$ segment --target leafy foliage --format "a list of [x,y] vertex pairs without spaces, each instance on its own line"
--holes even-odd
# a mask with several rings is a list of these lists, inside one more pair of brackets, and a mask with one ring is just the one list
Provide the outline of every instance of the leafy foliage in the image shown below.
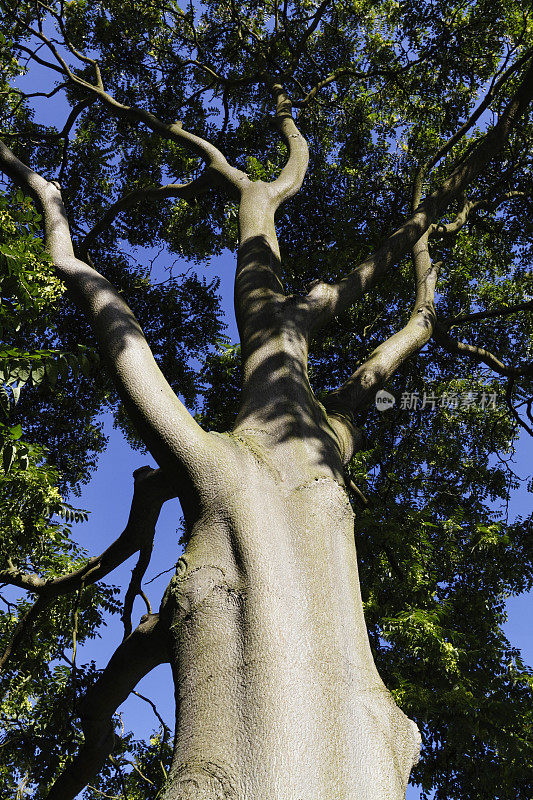
[[[73,541],[71,529],[59,519],[74,522],[86,518],[87,514],[65,503],[58,488],[59,478],[57,470],[46,462],[46,448],[26,440],[23,423],[12,424],[21,393],[33,387],[50,392],[58,382],[68,380],[69,368],[88,369],[90,361],[83,347],[78,350],[79,355],[47,350],[24,350],[8,343],[0,346],[0,364],[2,368],[0,438],[3,459],[0,468],[0,569],[11,567],[49,579],[67,573],[85,563],[85,554]],[[74,667],[66,653],[72,645],[74,613],[78,643],[92,638],[107,615],[117,610],[113,587],[102,585],[85,590],[78,598],[67,597],[57,601],[26,640],[24,649],[2,674],[0,714],[4,735],[0,773],[0,787],[4,797],[14,796],[30,768],[41,772],[44,780],[65,761],[79,740],[71,726],[75,717],[75,695],[94,672],[94,667]],[[18,193],[14,198],[0,197],[2,229],[0,288],[2,295],[0,315],[4,338],[31,329],[35,337],[51,323],[63,290],[43,249],[38,233],[38,218],[29,199]],[[0,613],[0,638],[4,648],[32,604],[19,592],[7,589],[0,595],[4,607]]]

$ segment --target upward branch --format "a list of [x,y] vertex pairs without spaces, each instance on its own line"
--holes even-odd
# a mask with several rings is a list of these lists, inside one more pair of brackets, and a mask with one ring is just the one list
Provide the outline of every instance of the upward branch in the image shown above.
[[279,205],[297,193],[303,182],[308,167],[309,155],[307,143],[295,124],[292,114],[292,107],[290,99],[281,85],[276,84],[271,88],[276,100],[276,112],[275,117],[276,123],[288,147],[289,157],[279,177],[270,184],[270,190],[274,192]]
[[454,168],[449,177],[422,202],[400,228],[384,240],[381,247],[335,285],[321,283],[314,285],[307,296],[311,329],[316,329],[343,311],[369,290],[384,273],[404,256],[445,210],[483,170],[488,163],[503,147],[511,130],[530,104],[533,97],[533,61],[527,68],[518,89],[507,105],[496,124],[470,152],[466,158]]
[[428,249],[428,233],[426,232],[413,248],[413,262],[416,285],[416,293],[414,307],[409,320],[403,328],[378,346],[343,386],[329,394],[325,401],[326,408],[331,412],[343,415],[350,419],[356,412],[369,404],[372,400],[377,390],[381,388],[403,362],[424,346],[431,337],[435,326],[435,311],[434,300],[438,269],[438,264],[432,264]]
[[4,144],[0,142],[0,168],[20,186],[32,194],[43,211],[46,247],[51,256],[57,271],[90,321],[109,371],[141,437],[160,465],[170,467],[172,472],[181,463],[189,472],[197,462],[205,461],[213,446],[207,434],[198,426],[172,390],[155,361],[138,322],[129,308],[112,284],[93,268],[76,257],[74,253],[66,213],[59,188],[46,180],[22,163]]
[[270,88],[276,102],[275,121],[288,149],[288,158],[278,178],[271,182],[245,180],[241,184],[239,210],[239,247],[235,289],[236,315],[240,333],[246,370],[247,356],[267,337],[274,320],[273,307],[278,306],[284,297],[284,290],[279,276],[280,254],[275,227],[275,214],[282,203],[293,196],[300,189],[306,173],[309,157],[307,143],[294,122],[290,100],[282,85],[275,84]]
[[[237,425],[248,425],[275,413],[273,409],[281,398],[291,397],[295,407],[309,402],[309,387],[304,378],[307,359],[307,341],[302,325],[295,325],[296,309],[285,295],[280,275],[280,254],[275,226],[275,214],[280,205],[296,193],[304,180],[308,163],[308,150],[306,141],[297,128],[293,119],[290,99],[281,85],[274,84],[271,89],[276,102],[275,121],[288,147],[288,158],[278,178],[272,182],[246,181],[242,183],[239,210],[239,245],[235,287],[235,308],[242,348],[244,390]],[[289,370],[278,369],[281,360],[288,358],[299,367],[298,377]],[[300,331],[294,336],[287,335],[288,326]]]
[[413,195],[415,209],[421,201],[423,182],[430,170],[450,152],[453,148],[473,127],[494,100],[498,92],[511,76],[526,64],[532,58],[532,51],[530,47],[524,54],[513,63],[502,71],[498,77],[495,76],[485,96],[461,127],[435,152],[428,161],[419,167],[415,177]]

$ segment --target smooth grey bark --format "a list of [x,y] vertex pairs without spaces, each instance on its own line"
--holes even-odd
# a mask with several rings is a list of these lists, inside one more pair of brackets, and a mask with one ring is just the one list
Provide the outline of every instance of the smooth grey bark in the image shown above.
[[[276,424],[270,431],[263,421],[263,428],[237,428],[233,433],[218,436],[225,469],[212,482],[213,500],[197,520],[170,590],[175,607],[171,629],[177,713],[175,753],[164,800],[222,799],[265,800],[399,800],[404,797],[410,770],[418,756],[419,742],[417,727],[398,709],[376,671],[369,646],[359,589],[351,504],[339,475],[342,463],[337,441],[325,424],[309,428],[305,438],[282,433]],[[291,426],[288,409],[285,421]]]
[[[419,736],[415,725],[398,709],[376,671],[368,642],[359,587],[353,529],[353,515],[343,478],[346,443],[340,440],[323,407],[315,400],[307,375],[308,328],[305,305],[284,295],[277,272],[279,258],[273,213],[285,197],[273,184],[258,183],[243,186],[240,207],[240,243],[235,291],[237,316],[243,348],[244,387],[240,411],[233,432],[214,436],[219,454],[219,468],[204,478],[204,490],[209,485],[209,497],[191,526],[191,536],[169,590],[175,607],[171,630],[177,713],[175,753],[164,800],[192,800],[198,798],[249,800],[399,800],[404,797],[410,770],[419,753]],[[292,165],[292,187],[300,183],[307,163],[307,152],[298,142]]]

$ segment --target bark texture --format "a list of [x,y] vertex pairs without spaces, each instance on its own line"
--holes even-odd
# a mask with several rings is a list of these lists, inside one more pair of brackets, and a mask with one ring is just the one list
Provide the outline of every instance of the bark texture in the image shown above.
[[317,429],[314,443],[280,438],[275,432],[239,429],[221,437],[222,468],[212,481],[213,498],[197,521],[171,587],[173,607],[171,631],[176,697],[176,747],[165,800],[365,800],[395,800],[404,797],[411,767],[418,757],[419,738],[416,726],[397,708],[375,669],[368,641],[359,589],[351,504],[338,474],[340,457],[330,463],[323,453],[336,448],[330,431]]

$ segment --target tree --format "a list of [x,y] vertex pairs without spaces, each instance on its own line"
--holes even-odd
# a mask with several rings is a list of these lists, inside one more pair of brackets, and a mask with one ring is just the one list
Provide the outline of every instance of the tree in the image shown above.
[[[62,311],[57,333],[71,341],[82,309],[133,429],[159,466],[137,470],[128,527],[102,555],[52,577],[8,561],[0,580],[36,596],[33,614],[95,584],[131,555],[140,553],[123,606],[125,639],[96,681],[88,670],[75,688],[82,735],[45,759],[36,796],[72,799],[103,769],[106,790],[114,785],[106,764],[123,746],[114,734],[113,713],[143,675],[165,659],[171,662],[176,692],[176,732],[171,766],[161,798],[401,798],[419,751],[419,730],[394,701],[375,665],[424,732],[427,756],[416,777],[439,797],[488,797],[498,776],[498,797],[530,797],[532,677],[501,634],[502,596],[532,585],[530,520],[507,524],[490,505],[509,496],[509,472],[489,456],[510,454],[518,425],[531,430],[531,249],[531,174],[532,24],[529,14],[516,2],[422,3],[210,2],[183,10],[174,2],[40,2],[5,2],[3,48],[20,60],[7,60],[6,86],[21,61],[60,82],[34,94],[6,87],[6,120],[0,162],[4,171],[41,208],[46,249],[76,311]],[[171,334],[153,324],[156,297],[120,250],[122,245],[166,244],[170,251],[198,260],[229,245],[237,251],[235,303],[241,346],[207,356],[204,401],[196,420],[177,396],[196,402],[192,370],[178,354]],[[132,632],[132,609],[150,558],[154,529],[162,503],[176,495],[184,510],[186,547],[156,614],[147,613]],[[33,96],[63,92],[70,109],[65,125],[56,130],[35,124],[28,108]],[[202,319],[203,346],[191,338],[191,350],[205,355],[219,331],[210,308]],[[155,791],[132,774],[117,777],[119,791],[141,797]],[[399,398],[395,409],[382,415],[371,406],[385,385]],[[416,394],[425,408],[455,397],[427,428]],[[163,743],[137,752],[140,778]],[[354,541],[354,512],[365,603],[371,642],[365,625]],[[195,297],[210,303],[213,286],[194,284]],[[23,654],[28,624],[9,647]],[[473,743],[449,714],[464,714]],[[187,300],[175,284],[161,301]],[[126,296],[154,342],[153,353]],[[40,400],[28,398],[28,418]],[[146,299],[135,299],[140,278]]]

